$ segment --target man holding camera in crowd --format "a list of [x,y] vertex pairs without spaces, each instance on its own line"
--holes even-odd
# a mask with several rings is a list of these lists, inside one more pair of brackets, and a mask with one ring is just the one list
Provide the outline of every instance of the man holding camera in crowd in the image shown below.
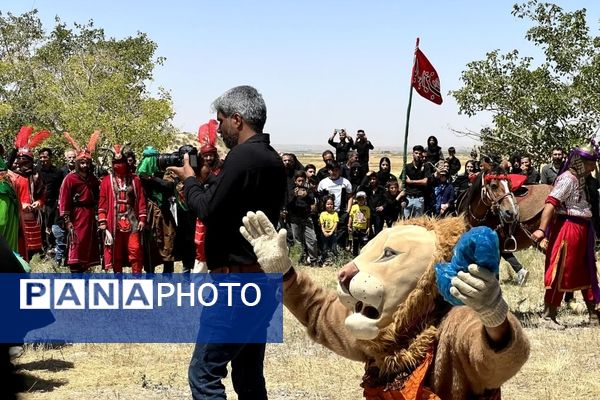
[[[200,172],[199,182],[193,169],[190,165],[188,155],[184,155],[184,166],[169,168],[183,180],[186,203],[206,225],[206,254],[208,270],[212,273],[231,273],[262,272],[252,247],[240,234],[240,222],[248,211],[262,210],[275,226],[286,195],[286,176],[281,158],[269,143],[269,135],[262,132],[266,119],[266,106],[261,95],[254,87],[240,86],[229,90],[213,102],[219,124],[218,130],[226,146],[231,150],[224,161],[221,173],[217,176],[210,174],[206,166]],[[265,343],[232,343],[228,344],[197,344],[189,367],[189,381],[194,399],[225,399],[225,390],[221,381],[227,374],[227,364],[231,361],[233,385],[240,399],[267,399],[263,367]]]
[[357,130],[356,140],[353,147],[358,153],[358,162],[360,163],[364,173],[368,172],[369,168],[369,151],[374,149],[374,147],[370,141],[366,137],[364,130]]
[[[335,129],[331,137],[329,138],[328,143],[336,149],[336,155],[335,159],[341,164],[345,163],[348,158],[348,152],[354,147],[354,142],[352,138],[348,136],[345,129]],[[334,142],[335,136],[339,133],[339,142]]]

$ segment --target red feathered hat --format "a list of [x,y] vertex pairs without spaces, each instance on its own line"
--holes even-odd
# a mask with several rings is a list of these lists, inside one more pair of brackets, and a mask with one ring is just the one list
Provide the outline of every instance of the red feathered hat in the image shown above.
[[77,153],[76,160],[79,160],[84,158],[92,160],[92,154],[95,150],[96,145],[100,136],[100,130],[95,130],[92,135],[91,135],[87,145],[85,145],[82,147],[78,144],[68,132],[64,132],[65,137],[73,147]]
[[216,145],[217,133],[218,122],[212,118],[206,123],[200,126],[198,132],[198,140],[200,144],[200,153],[203,154],[217,151]]
[[33,134],[33,127],[29,126],[22,126],[16,138],[15,143],[15,147],[17,150],[17,156],[24,156],[32,158],[34,157],[32,149],[34,148],[51,135],[50,131],[45,130],[41,130]]

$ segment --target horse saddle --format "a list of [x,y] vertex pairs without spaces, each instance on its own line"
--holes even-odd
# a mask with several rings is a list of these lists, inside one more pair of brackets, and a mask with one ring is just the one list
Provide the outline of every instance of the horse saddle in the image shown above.
[[514,193],[519,209],[519,218],[520,222],[525,222],[530,220],[540,213],[544,209],[546,199],[553,187],[552,185],[540,184],[536,184],[534,185],[526,185],[519,188]]

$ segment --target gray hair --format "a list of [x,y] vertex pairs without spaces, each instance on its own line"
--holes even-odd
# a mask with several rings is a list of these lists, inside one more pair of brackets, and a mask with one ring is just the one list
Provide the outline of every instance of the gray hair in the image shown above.
[[250,86],[239,86],[228,90],[214,101],[211,106],[216,112],[220,112],[226,117],[230,117],[236,113],[240,115],[246,123],[258,133],[262,133],[266,121],[267,115],[266,105],[262,96],[256,89]]

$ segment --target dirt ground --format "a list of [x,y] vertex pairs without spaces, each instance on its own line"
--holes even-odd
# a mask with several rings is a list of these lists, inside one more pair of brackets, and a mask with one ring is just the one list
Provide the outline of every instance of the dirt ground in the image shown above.
[[[187,381],[187,368],[193,348],[191,344],[75,344],[46,348],[35,348],[28,344],[25,354],[16,361],[21,373],[27,376],[29,390],[21,396],[27,400],[54,399],[58,400],[105,399],[186,399],[190,397]],[[516,255],[531,272],[528,283],[522,287],[514,284],[512,270],[504,262],[501,268],[501,283],[504,294],[512,310],[521,320],[531,343],[531,356],[521,371],[503,386],[503,398],[520,400],[531,399],[557,400],[566,398],[593,399],[600,398],[600,327],[583,327],[585,315],[563,310],[558,318],[570,327],[564,332],[549,331],[537,326],[536,320],[543,304],[543,257],[532,249]],[[311,342],[301,326],[286,309],[284,319],[284,343],[267,345],[266,374],[270,398],[277,400],[302,399],[328,399],[337,400],[358,399],[362,397],[359,385],[364,367],[359,363],[346,360]],[[315,268],[299,267],[308,271],[316,282],[334,289],[336,267]],[[230,399],[237,399],[228,378],[225,382]]]

